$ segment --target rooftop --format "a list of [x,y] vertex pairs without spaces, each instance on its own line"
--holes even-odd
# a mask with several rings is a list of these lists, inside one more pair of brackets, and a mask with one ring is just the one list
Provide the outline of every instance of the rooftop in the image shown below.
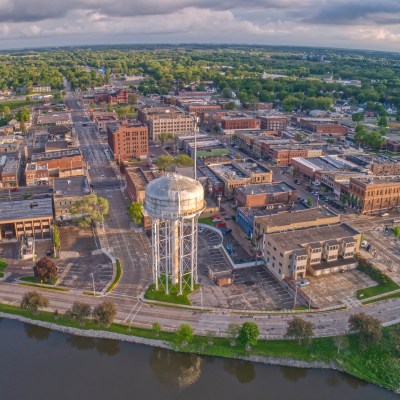
[[75,176],[77,177],[59,178],[54,178],[53,191],[57,197],[62,196],[66,197],[71,196],[78,196],[85,195],[90,193],[89,185],[86,176]]
[[31,158],[33,162],[38,161],[53,159],[57,159],[67,157],[80,156],[81,154],[80,149],[67,149],[69,150],[64,150],[52,151],[43,153],[32,154]]
[[16,174],[18,170],[19,166],[19,162],[20,163],[18,159],[7,159],[7,160],[4,167],[3,166],[2,174]]
[[334,239],[340,239],[353,236],[360,233],[344,223],[339,223],[331,225],[327,225],[316,227],[293,230],[277,233],[272,233],[267,236],[276,242],[280,243],[281,247],[284,251],[296,250],[298,248],[310,243],[316,243],[316,239],[321,242]]
[[46,199],[28,200],[9,201],[5,201],[0,203],[0,219],[1,223],[18,221],[25,220],[29,220],[37,218],[53,218],[53,214],[52,199],[47,197]]
[[278,193],[291,192],[297,189],[293,187],[284,182],[272,182],[274,183],[255,184],[247,185],[235,188],[239,191],[246,195],[268,194],[273,193]]

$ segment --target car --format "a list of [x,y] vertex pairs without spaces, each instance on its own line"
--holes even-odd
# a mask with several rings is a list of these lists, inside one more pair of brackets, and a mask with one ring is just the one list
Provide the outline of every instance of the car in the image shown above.
[[380,217],[385,217],[389,216],[389,213],[384,213],[380,215],[382,216]]
[[223,221],[219,218],[215,219],[212,220],[212,221],[214,224],[222,222]]
[[226,235],[232,232],[232,229],[228,228],[223,228],[222,231],[223,234]]
[[297,281],[297,286],[300,287],[308,286],[310,283],[307,279],[303,279],[305,280],[302,280],[298,282]]
[[394,218],[392,222],[395,223],[399,223],[400,222],[400,218],[396,218],[395,220]]
[[362,248],[366,248],[368,245],[368,244],[367,240],[363,240],[360,245]]
[[225,227],[226,226],[226,222],[222,221],[218,223],[217,222],[216,227]]
[[205,228],[202,226],[200,226],[198,230],[199,234],[200,233],[204,232]]

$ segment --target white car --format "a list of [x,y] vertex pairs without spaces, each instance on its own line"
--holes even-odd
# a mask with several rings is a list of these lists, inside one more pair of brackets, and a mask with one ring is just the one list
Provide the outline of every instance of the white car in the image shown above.
[[307,286],[311,283],[306,279],[303,279],[305,280],[302,280],[298,282],[297,281],[297,286],[302,287]]
[[204,232],[205,228],[201,226],[200,225],[198,232],[199,230],[199,234],[200,233]]
[[363,240],[360,245],[362,248],[366,248],[368,244],[367,240]]

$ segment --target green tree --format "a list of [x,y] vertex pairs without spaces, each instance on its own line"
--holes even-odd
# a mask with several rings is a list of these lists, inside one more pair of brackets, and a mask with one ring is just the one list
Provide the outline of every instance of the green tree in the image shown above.
[[54,223],[53,230],[53,239],[54,253],[55,257],[57,255],[57,251],[60,249],[61,245],[60,239],[58,226],[55,224]]
[[115,317],[116,313],[116,308],[114,303],[110,301],[104,301],[96,306],[93,310],[92,315],[94,321],[100,325],[105,326],[110,326],[112,323]]
[[380,116],[378,121],[378,125],[379,127],[383,127],[384,128],[388,126],[388,124],[386,116]]
[[185,154],[179,154],[175,159],[175,165],[181,167],[190,167],[194,165],[194,160],[189,156]]
[[181,324],[175,332],[176,342],[181,345],[192,342],[193,337],[193,331],[192,327],[188,324]]
[[239,324],[231,323],[228,326],[226,333],[231,342],[231,343],[235,341],[239,334],[239,332],[241,328]]
[[162,142],[161,143],[163,147],[166,141],[171,139],[173,138],[173,134],[171,133],[163,132],[165,133],[161,133],[158,135],[158,139]]
[[20,307],[29,311],[33,313],[33,314],[37,314],[40,308],[41,309],[47,307],[49,303],[49,300],[44,296],[40,293],[36,291],[31,291],[24,293],[24,294],[20,303]]
[[327,144],[329,145],[333,145],[334,143],[334,139],[330,138],[326,139]]
[[98,223],[103,223],[105,216],[109,210],[109,204],[107,199],[100,197],[95,194],[91,194],[74,203],[70,209],[70,213],[75,217],[81,227],[86,228],[94,226]]
[[83,323],[84,319],[90,316],[91,314],[91,308],[89,304],[83,302],[77,301],[75,301],[67,312],[66,314],[71,318],[76,320],[77,321],[81,324]]
[[245,322],[241,327],[239,332],[238,335],[238,340],[242,345],[246,346],[250,345],[251,346],[255,345],[257,342],[259,334],[259,329],[257,324],[253,322]]
[[225,109],[228,110],[235,110],[236,108],[236,104],[232,101],[227,103],[224,106]]
[[6,118],[11,116],[11,111],[9,106],[4,106],[2,111],[4,116],[5,118],[6,116]]
[[158,169],[164,171],[169,168],[170,168],[175,165],[175,161],[173,157],[168,155],[163,155],[160,155],[154,162]]
[[365,116],[363,112],[359,112],[357,113],[353,113],[352,116],[352,121],[357,123],[357,127],[359,122],[363,121]]
[[47,257],[41,257],[35,264],[33,268],[34,276],[41,282],[50,282],[54,281],[57,277],[57,274],[58,270],[55,264],[52,260]]
[[339,354],[341,350],[342,351],[348,348],[349,346],[349,341],[347,336],[343,335],[337,335],[339,336],[335,336],[333,339],[334,344],[337,349],[337,353]]
[[313,202],[312,198],[309,197],[306,202],[307,206],[310,207],[312,206]]
[[156,337],[158,337],[161,331],[161,327],[160,323],[156,322],[155,321],[152,325],[152,330]]
[[21,109],[23,110],[18,111],[16,115],[16,119],[21,123],[22,122],[28,122],[30,118],[30,113],[29,109],[25,108]]
[[305,342],[310,340],[313,335],[313,331],[314,327],[312,323],[303,319],[299,317],[293,317],[287,324],[287,329],[285,335],[286,337],[296,339],[299,344],[303,341]]
[[138,225],[141,224],[142,220],[142,216],[143,216],[142,212],[143,210],[143,206],[141,202],[132,202],[130,206],[128,208],[128,214],[134,223]]
[[349,328],[351,332],[358,332],[361,347],[366,347],[367,345],[379,343],[382,337],[382,332],[380,322],[379,320],[373,317],[369,316],[363,312],[359,312],[361,313],[354,314],[349,317]]
[[400,225],[396,225],[396,226],[392,228],[392,232],[393,232],[395,237],[397,238],[400,237]]

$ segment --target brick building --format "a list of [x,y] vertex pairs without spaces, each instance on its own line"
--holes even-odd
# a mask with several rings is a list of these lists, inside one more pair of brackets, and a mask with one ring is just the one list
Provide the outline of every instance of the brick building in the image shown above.
[[242,186],[234,188],[234,196],[235,202],[238,207],[260,207],[268,205],[294,203],[297,199],[297,192],[295,188],[283,182],[273,182],[275,183],[255,184]]
[[283,116],[278,116],[272,115],[270,116],[266,116],[260,117],[261,125],[261,129],[276,131],[280,130],[284,130],[287,128],[288,122],[288,118]]
[[366,178],[350,178],[348,191],[349,195],[347,200],[350,205],[359,209],[360,213],[365,214],[372,213],[376,213],[384,211],[388,211],[400,207],[400,179],[397,177],[391,179],[389,178]]
[[221,118],[221,128],[224,130],[247,129],[260,129],[260,119],[254,118],[242,113],[237,113],[235,114],[226,115]]
[[107,130],[108,144],[113,154],[114,160],[127,160],[148,158],[148,126],[136,120],[131,120],[129,121],[124,121],[117,123],[113,123],[107,124]]
[[4,165],[0,170],[0,187],[9,188],[18,187],[19,179],[20,163],[20,159],[7,159]]

